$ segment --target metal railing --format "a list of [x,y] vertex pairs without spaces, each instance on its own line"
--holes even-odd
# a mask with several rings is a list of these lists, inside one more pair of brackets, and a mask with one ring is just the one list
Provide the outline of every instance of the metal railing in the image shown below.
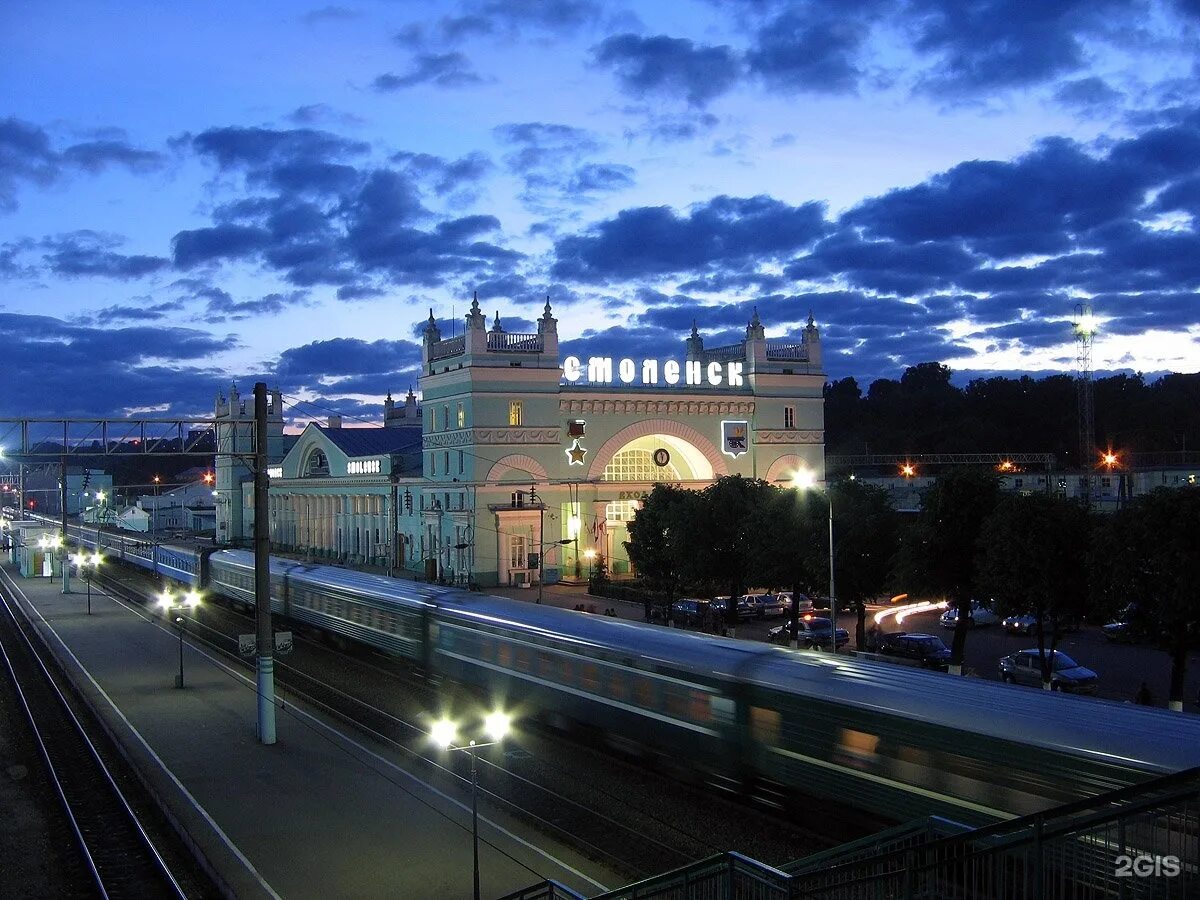
[[[592,898],[596,900],[873,900],[1095,900],[1176,900],[1200,896],[1200,767],[1028,816],[974,830],[950,821],[930,816],[776,868],[733,853],[721,854]],[[582,900],[582,896],[550,881],[510,894],[502,900]]]
[[864,900],[868,898],[937,898],[941,900],[998,900],[1078,898],[1182,898],[1195,896],[1200,888],[1200,768],[1003,823],[794,875],[794,897],[828,900]]
[[767,342],[767,359],[774,359],[808,361],[808,349],[805,343],[791,343]]
[[544,351],[544,344],[543,335],[536,333],[514,333],[492,332],[488,334],[487,347],[488,351],[523,352],[533,352],[540,353]]
[[462,354],[465,350],[465,334],[455,337],[440,341],[432,345],[430,349],[430,360],[438,360]]
[[708,361],[724,361],[743,360],[745,357],[745,343],[741,342],[736,344],[706,349],[703,352],[704,359]]

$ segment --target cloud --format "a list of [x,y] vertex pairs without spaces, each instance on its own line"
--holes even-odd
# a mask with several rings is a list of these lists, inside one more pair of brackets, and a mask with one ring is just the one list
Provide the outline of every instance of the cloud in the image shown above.
[[796,208],[769,197],[735,198],[720,196],[695,206],[683,217],[667,207],[643,207],[623,210],[614,218],[595,224],[586,233],[562,238],[556,243],[554,273],[559,277],[591,281],[619,280],[659,274],[699,271],[715,264],[729,267],[752,265],[798,251],[821,237],[827,229],[821,204],[808,202]]
[[[157,407],[167,403],[166,415],[211,414],[213,392],[225,381],[225,376],[214,374],[210,358],[238,345],[232,336],[219,337],[191,328],[140,325],[116,328],[107,323],[97,326],[68,322],[49,316],[0,313],[0,328],[6,335],[5,356],[10,372],[8,390],[0,394],[0,408],[6,416],[26,415],[29,396],[54,397],[54,414],[64,416],[125,415],[128,409]],[[160,360],[173,360],[168,366]]]
[[435,194],[442,196],[453,194],[474,196],[480,182],[495,169],[494,163],[482,152],[473,152],[455,160],[448,160],[432,154],[403,151],[394,154],[390,159],[412,178],[432,188]]
[[178,312],[182,310],[185,305],[180,301],[164,301],[159,303],[147,304],[117,304],[102,308],[85,319],[99,325],[108,325],[116,322],[127,321],[157,321],[166,318],[167,313]]
[[1125,95],[1112,87],[1100,77],[1090,76],[1065,82],[1055,91],[1054,99],[1063,106],[1088,114],[1098,114],[1118,108]]
[[467,57],[459,51],[437,54],[419,54],[415,57],[413,69],[405,75],[386,73],[375,78],[372,83],[372,87],[379,92],[390,92],[400,90],[422,84],[430,84],[444,88],[458,88],[483,83],[484,79],[473,70]]
[[361,12],[344,7],[332,5],[329,5],[309,11],[299,17],[299,21],[307,25],[313,25],[325,22],[349,21],[361,17]]
[[755,36],[754,44],[745,57],[749,71],[763,80],[769,88],[789,93],[802,92],[834,94],[855,92],[863,73],[855,62],[869,31],[867,22],[839,14],[825,18],[814,17],[807,9],[804,14],[792,11],[786,12],[762,27]]
[[492,130],[497,139],[511,148],[502,158],[508,170],[522,179],[525,188],[519,198],[534,209],[542,209],[542,204],[551,199],[584,202],[592,195],[620,190],[634,183],[634,170],[629,166],[611,163],[586,163],[585,159],[603,149],[603,145],[594,133],[576,127],[550,123],[531,122],[501,125]]
[[0,119],[0,212],[13,212],[17,207],[18,186],[22,183],[30,183],[42,187],[48,186],[76,171],[96,174],[114,165],[125,167],[137,175],[160,168],[166,160],[160,153],[138,149],[119,139],[94,140],[68,146],[60,152],[52,148],[49,134],[41,126],[11,117]]
[[400,372],[410,372],[420,366],[421,346],[416,341],[390,340],[365,341],[358,339],[336,338],[331,340],[319,341],[286,350],[280,354],[275,366],[280,378],[286,383],[295,385],[316,383],[325,378],[366,375],[383,377]]
[[70,277],[86,276],[115,278],[124,280],[140,278],[170,267],[170,259],[144,255],[123,255],[114,250],[125,242],[122,237],[83,230],[41,241],[40,246],[48,251],[43,257],[45,268],[53,274]]
[[702,107],[731,89],[737,80],[740,68],[735,53],[727,46],[699,46],[689,40],[661,35],[646,37],[626,33],[607,38],[593,50],[593,60],[597,66],[612,68],[623,90],[638,97],[656,93],[684,99],[692,106]]
[[268,186],[287,191],[305,191],[321,194],[334,193],[351,189],[358,174],[345,160],[363,155],[369,150],[369,144],[348,139],[330,132],[307,128],[280,130],[256,127],[223,127],[210,129],[194,136],[186,135],[177,142],[189,144],[199,155],[213,159],[222,171],[243,171],[250,185]]
[[916,29],[915,48],[936,58],[933,68],[921,79],[920,90],[946,97],[970,96],[992,90],[1036,85],[1084,67],[1087,57],[1083,38],[1127,20],[1135,8],[1118,0],[1069,0],[1032,6],[1020,0],[913,0],[908,21]]
[[286,293],[271,293],[254,300],[234,301],[230,295],[223,291],[217,291],[209,300],[206,309],[206,317],[208,322],[238,321],[280,314],[292,306],[307,304],[309,294],[304,291],[294,291]]

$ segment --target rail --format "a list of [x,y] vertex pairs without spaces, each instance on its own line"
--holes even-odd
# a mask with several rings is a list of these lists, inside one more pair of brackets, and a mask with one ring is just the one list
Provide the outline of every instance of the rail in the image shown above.
[[803,343],[791,343],[767,342],[767,359],[774,359],[802,361],[808,361],[808,346]]
[[433,344],[430,349],[430,360],[438,360],[462,354],[465,350],[465,335],[459,336],[443,340]]
[[487,347],[488,351],[523,352],[544,353],[544,344],[543,335],[536,333],[516,333],[492,332],[488,334]]
[[531,886],[506,895],[498,900],[585,900],[584,896],[553,880],[547,880]]
[[737,344],[705,349],[703,353],[704,358],[709,361],[724,361],[741,360],[745,358],[745,343],[741,342]]

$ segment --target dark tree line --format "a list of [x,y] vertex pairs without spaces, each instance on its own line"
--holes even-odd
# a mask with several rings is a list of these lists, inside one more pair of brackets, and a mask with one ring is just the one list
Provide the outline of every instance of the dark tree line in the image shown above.
[[[932,361],[908,368],[899,380],[876,379],[864,393],[853,377],[831,382],[825,387],[825,413],[828,438],[827,452],[840,454],[909,452],[914,453],[1007,451],[1054,453],[1063,465],[1078,465],[1077,401],[1075,379],[1066,373],[1038,379],[993,377],[971,380],[962,389],[951,382],[951,370]],[[1149,383],[1140,375],[1120,375],[1094,379],[1095,433],[1098,447],[1112,446],[1128,452],[1200,451],[1200,374],[1169,374]]]
[[[720,479],[702,492],[658,484],[629,525],[628,554],[644,583],[670,600],[680,596],[738,596],[753,587],[793,590],[794,596],[822,594],[829,582],[829,502],[834,510],[833,564],[839,604],[857,614],[856,645],[863,649],[867,602],[896,591],[942,596],[960,612],[952,646],[952,671],[961,671],[971,603],[983,600],[999,615],[1032,614],[1045,687],[1050,687],[1054,651],[1070,623],[1084,617],[1094,623],[1106,621],[1137,597],[1134,626],[1172,656],[1169,698],[1173,708],[1181,709],[1187,652],[1200,638],[1200,486],[1158,490],[1138,497],[1114,516],[1094,513],[1073,500],[1051,494],[1002,495],[995,473],[961,469],[943,475],[923,496],[920,514],[905,521],[896,516],[882,489],[849,480],[830,484],[829,494],[786,488],[737,476]],[[727,613],[736,621],[736,605],[730,602]]]

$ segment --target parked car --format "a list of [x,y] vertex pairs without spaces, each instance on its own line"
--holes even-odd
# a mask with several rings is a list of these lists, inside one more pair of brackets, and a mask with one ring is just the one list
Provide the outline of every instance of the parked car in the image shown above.
[[914,662],[923,668],[947,671],[952,653],[938,636],[928,634],[895,632],[880,636],[876,649],[878,653]]
[[[985,606],[973,601],[967,623],[967,627],[982,627],[1000,624],[1000,617]],[[940,619],[941,627],[953,630],[957,625],[958,610],[952,607],[945,610]]]
[[[743,596],[738,598],[737,605],[737,617],[740,622],[757,616],[756,608]],[[726,596],[714,598],[711,602],[711,609],[714,616],[722,619],[726,618],[730,598]]]
[[1118,615],[1116,619],[1102,627],[1102,631],[1106,639],[1112,642],[1125,643],[1135,643],[1144,638],[1144,629],[1141,623],[1137,621],[1137,603],[1129,603]]
[[[748,594],[741,597],[739,601],[739,608],[743,601],[753,610],[753,614],[758,618],[783,615],[788,607],[779,599],[779,595],[766,593]],[[790,597],[788,603],[790,604]]]
[[710,600],[695,598],[683,598],[671,604],[671,617],[676,624],[686,625],[699,625],[710,619],[713,614],[710,608]]
[[[783,605],[785,615],[790,613],[793,595],[792,591],[780,591],[775,595],[778,601]],[[798,612],[802,615],[805,613],[813,611],[813,601],[805,595],[799,594]]]
[[[827,618],[806,615],[798,621],[799,645],[807,649],[828,648],[830,643],[831,621]],[[788,644],[792,639],[791,621],[768,630],[768,639],[774,643]],[[836,631],[836,645],[840,648],[849,642],[849,633],[844,629],[839,627]]]
[[[1080,665],[1064,652],[1057,650],[1052,653],[1051,690],[1081,693],[1093,693],[1099,676],[1093,671]],[[1038,687],[1043,683],[1038,649],[1026,649],[1002,658],[999,663],[1002,681]]]
[[[1014,634],[1029,635],[1036,633],[1037,621],[1036,616],[1031,613],[1009,616],[1003,619],[1002,626],[1006,632]],[[1076,617],[1068,617],[1063,620],[1062,633],[1069,633],[1078,632],[1081,628],[1081,621]],[[1052,617],[1047,617],[1045,624],[1046,634],[1051,633],[1055,628],[1056,620]]]

